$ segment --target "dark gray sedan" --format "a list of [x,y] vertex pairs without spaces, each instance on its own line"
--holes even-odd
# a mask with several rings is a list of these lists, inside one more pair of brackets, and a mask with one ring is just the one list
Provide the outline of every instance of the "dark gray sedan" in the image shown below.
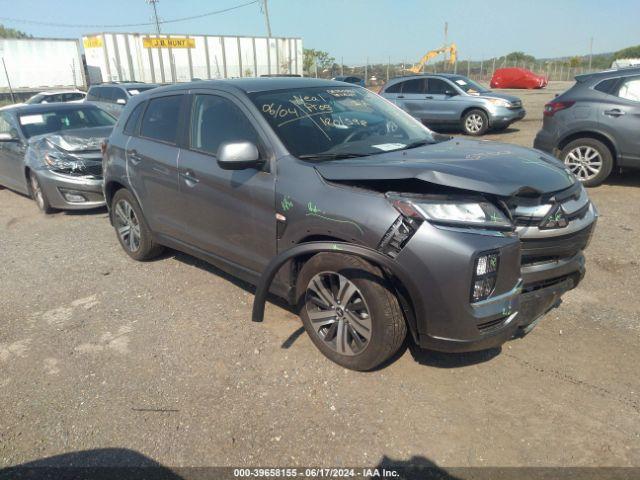
[[94,208],[105,205],[102,190],[102,169],[100,145],[109,135],[116,120],[110,115],[93,105],[60,103],[56,104],[18,106],[0,111],[0,185],[32,197],[45,214],[57,209],[73,210]]

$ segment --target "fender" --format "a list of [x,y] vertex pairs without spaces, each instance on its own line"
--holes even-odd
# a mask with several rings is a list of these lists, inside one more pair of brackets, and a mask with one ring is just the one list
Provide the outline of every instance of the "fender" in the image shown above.
[[424,309],[419,290],[406,270],[396,261],[371,248],[344,242],[317,241],[300,244],[284,251],[274,257],[266,267],[262,274],[256,289],[252,312],[252,322],[263,322],[266,299],[271,284],[279,269],[289,260],[304,255],[326,252],[330,252],[354,255],[360,257],[386,269],[399,279],[406,289],[414,308],[414,318],[408,318],[408,326],[413,336],[417,339],[417,329],[415,317],[424,313]]

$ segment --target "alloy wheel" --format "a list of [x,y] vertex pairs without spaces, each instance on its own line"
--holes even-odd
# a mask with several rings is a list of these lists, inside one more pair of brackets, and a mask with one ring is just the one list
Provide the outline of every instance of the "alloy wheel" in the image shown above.
[[140,238],[141,234],[139,221],[132,206],[128,201],[122,199],[117,202],[114,211],[114,226],[123,245],[132,252],[136,252],[140,247]]
[[309,319],[314,331],[325,344],[338,353],[343,355],[352,356],[359,354],[366,348],[371,338],[372,330],[372,323],[368,307],[362,294],[355,284],[341,274],[334,272],[321,272],[314,276],[308,284],[306,292],[306,308]]
[[37,178],[35,174],[31,174],[30,179],[32,192],[34,199],[41,210],[45,210],[45,205],[43,193],[41,187]]
[[599,152],[594,148],[590,146],[578,146],[570,151],[565,157],[564,162],[568,168],[579,180],[584,181],[592,179],[600,173],[603,165],[602,158]]
[[483,118],[478,114],[475,113],[468,116],[465,121],[465,127],[469,133],[478,133],[483,127]]

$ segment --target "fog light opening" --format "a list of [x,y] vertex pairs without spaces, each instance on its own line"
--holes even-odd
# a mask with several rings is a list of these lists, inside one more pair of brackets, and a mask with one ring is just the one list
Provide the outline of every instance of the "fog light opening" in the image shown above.
[[490,296],[494,291],[497,279],[497,274],[499,266],[499,252],[490,252],[481,255],[476,258],[474,266],[474,272],[471,291],[471,303],[473,303],[484,300]]
[[77,191],[68,190],[60,189],[61,192],[66,201],[70,203],[84,203],[88,201],[86,197],[81,193]]

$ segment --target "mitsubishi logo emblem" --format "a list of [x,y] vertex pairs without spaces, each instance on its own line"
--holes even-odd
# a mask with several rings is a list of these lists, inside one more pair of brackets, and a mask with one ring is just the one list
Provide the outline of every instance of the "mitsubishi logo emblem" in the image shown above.
[[563,228],[568,225],[568,220],[563,209],[561,205],[556,205],[545,218],[541,221],[539,228],[542,229],[548,229]]

